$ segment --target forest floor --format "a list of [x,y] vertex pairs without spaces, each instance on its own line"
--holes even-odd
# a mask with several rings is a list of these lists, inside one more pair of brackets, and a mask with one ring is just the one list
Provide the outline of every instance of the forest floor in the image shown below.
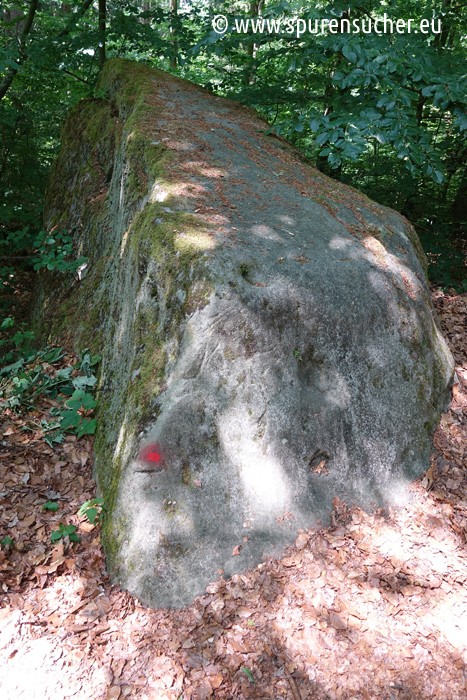
[[[108,581],[98,528],[77,514],[82,503],[96,494],[92,476],[92,440],[69,436],[63,444],[49,448],[39,430],[24,432],[30,417],[5,413],[0,423],[0,536],[11,533],[15,544],[0,551],[0,697],[4,700],[62,699],[97,700],[125,698],[185,700],[220,699],[361,700],[459,700],[467,698],[467,336],[467,296],[432,293],[457,364],[457,378],[449,411],[443,415],[435,440],[435,450],[428,473],[411,487],[411,501],[399,509],[381,509],[369,514],[337,502],[331,525],[301,533],[282,559],[268,561],[248,573],[214,583],[189,607],[179,611],[149,610]],[[50,535],[59,523],[75,524],[82,541],[50,543]],[[51,408],[46,400],[33,414],[36,425]],[[42,510],[43,503],[52,498],[61,504],[57,513]]]

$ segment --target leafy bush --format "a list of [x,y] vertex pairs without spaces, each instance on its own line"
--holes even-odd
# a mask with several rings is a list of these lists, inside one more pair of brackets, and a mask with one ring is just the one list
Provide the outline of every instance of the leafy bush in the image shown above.
[[67,232],[59,231],[49,232],[42,230],[36,232],[28,226],[21,229],[14,229],[4,233],[0,224],[0,257],[7,263],[0,266],[0,285],[11,286],[15,279],[15,273],[21,267],[31,268],[37,272],[44,269],[64,274],[71,274],[75,272],[87,262],[87,258],[83,256],[74,257],[72,238]]
[[73,260],[72,257],[73,252],[72,237],[66,233],[57,231],[52,234],[45,231],[41,230],[33,241],[34,255],[32,259],[34,270],[46,269],[50,271],[67,272],[74,272],[87,261],[87,258],[81,257]]
[[[49,445],[62,442],[67,431],[79,436],[95,433],[96,420],[91,417],[96,405],[93,392],[96,382],[95,369],[100,360],[100,356],[92,354],[85,350],[77,364],[63,367],[64,350],[59,347],[46,348],[38,351],[29,348],[34,335],[28,331],[18,331],[8,339],[0,341],[0,344],[8,344],[13,347],[5,356],[8,363],[0,369],[0,407],[19,413],[33,409],[39,397],[46,397],[55,403],[50,411],[51,421],[42,420],[40,426]],[[3,321],[2,328],[12,329],[12,319],[8,318]]]
[[72,542],[80,542],[80,538],[76,532],[76,526],[72,525],[65,525],[60,522],[58,529],[52,532],[50,538],[52,542],[56,542],[67,537]]

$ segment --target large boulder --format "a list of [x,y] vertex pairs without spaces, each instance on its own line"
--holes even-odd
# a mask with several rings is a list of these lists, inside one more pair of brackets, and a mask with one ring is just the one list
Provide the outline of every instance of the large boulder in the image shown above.
[[103,354],[99,392],[99,426],[95,444],[97,479],[108,509],[103,531],[109,570],[116,580],[150,606],[181,606],[190,602],[212,579],[250,568],[292,542],[297,532],[329,517],[334,497],[365,506],[404,498],[406,484],[427,469],[433,431],[448,398],[453,362],[434,319],[427,283],[424,256],[414,231],[403,217],[309,167],[287,143],[267,134],[267,126],[255,113],[174,77],[132,62],[113,60],[106,64],[98,85],[101,98],[80,103],[71,114],[64,128],[62,149],[51,178],[46,224],[73,232],[77,252],[88,257],[88,265],[71,284],[45,284],[39,304],[52,337],[68,336],[78,348],[89,347]]

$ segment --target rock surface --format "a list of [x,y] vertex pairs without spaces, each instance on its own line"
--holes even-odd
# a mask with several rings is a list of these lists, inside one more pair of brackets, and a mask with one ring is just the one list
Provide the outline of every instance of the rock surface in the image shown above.
[[53,337],[69,336],[78,347],[88,346],[102,353],[99,429],[95,445],[97,478],[109,512],[103,533],[110,573],[149,606],[182,607],[220,575],[246,570],[294,541],[297,531],[329,517],[335,497],[365,505],[405,499],[405,484],[427,470],[433,430],[448,399],[453,362],[436,324],[427,288],[423,253],[413,229],[401,216],[307,166],[287,143],[267,135],[267,125],[250,111],[164,73],[118,59],[107,62],[100,80],[101,99],[79,103],[64,128],[62,150],[49,185],[48,224],[73,231],[79,253],[90,259],[79,283],[44,286],[39,303]]

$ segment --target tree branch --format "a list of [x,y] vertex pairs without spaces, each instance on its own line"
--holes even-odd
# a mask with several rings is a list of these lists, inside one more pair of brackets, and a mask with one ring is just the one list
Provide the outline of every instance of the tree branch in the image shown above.
[[[0,83],[0,102],[6,94],[19,70],[19,66],[23,63],[27,56],[25,50],[27,38],[32,28],[37,8],[39,4],[39,0],[30,0],[29,9],[22,32],[19,38],[19,57],[17,61],[17,67],[9,67],[4,77]],[[77,23],[86,12],[92,4],[94,0],[85,0],[74,14],[73,13],[66,25],[57,35],[58,38],[67,36],[74,28]]]
[[19,69],[19,67],[26,57],[25,49],[27,38],[31,30],[38,5],[39,0],[30,0],[29,9],[23,29],[19,38],[19,57],[17,61],[17,67],[10,67],[7,69],[6,74],[0,83],[0,101],[5,96],[13,81]]
[[73,13],[66,26],[58,33],[57,37],[62,37],[68,35],[73,29],[79,20],[86,12],[91,5],[94,0],[84,0],[83,4],[79,7],[77,11]]
[[82,78],[78,75],[68,70],[63,68],[59,68],[59,72],[66,74],[83,83],[87,85],[90,85],[90,81],[86,78]]
[[106,17],[107,11],[106,4],[106,0],[98,0],[98,64],[100,69],[102,69],[106,59]]

